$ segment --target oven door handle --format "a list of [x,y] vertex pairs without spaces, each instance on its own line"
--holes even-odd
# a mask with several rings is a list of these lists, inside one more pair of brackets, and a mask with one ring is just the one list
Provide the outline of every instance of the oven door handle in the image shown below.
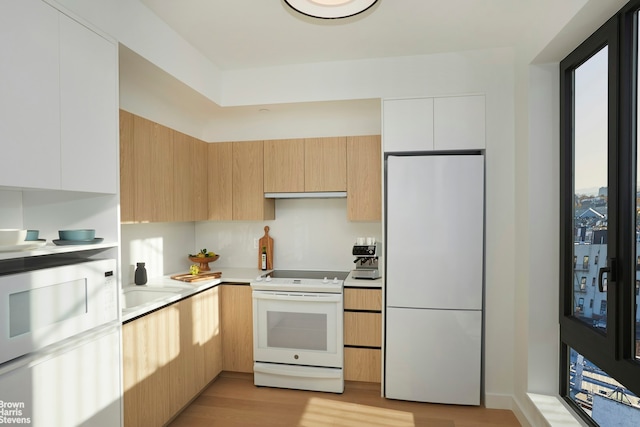
[[342,302],[342,294],[296,294],[272,292],[253,292],[253,299],[266,300],[292,301],[301,302]]

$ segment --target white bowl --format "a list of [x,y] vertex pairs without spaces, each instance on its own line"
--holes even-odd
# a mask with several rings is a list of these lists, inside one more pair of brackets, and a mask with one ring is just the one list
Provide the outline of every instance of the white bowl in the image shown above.
[[26,229],[0,229],[0,246],[13,246],[21,244],[25,242],[27,231]]

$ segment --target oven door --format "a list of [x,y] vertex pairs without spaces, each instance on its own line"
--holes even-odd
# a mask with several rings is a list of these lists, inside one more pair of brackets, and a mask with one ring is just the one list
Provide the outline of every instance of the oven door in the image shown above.
[[343,364],[343,303],[342,294],[285,292],[271,291],[253,291],[254,357],[256,362],[264,362],[342,368]]

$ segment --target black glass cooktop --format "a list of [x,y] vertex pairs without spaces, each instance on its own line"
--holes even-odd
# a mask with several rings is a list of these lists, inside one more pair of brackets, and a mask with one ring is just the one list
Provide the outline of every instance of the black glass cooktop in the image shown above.
[[298,270],[275,270],[267,275],[273,278],[307,279],[324,279],[325,277],[329,279],[338,278],[338,280],[345,280],[350,272],[338,271],[320,271]]

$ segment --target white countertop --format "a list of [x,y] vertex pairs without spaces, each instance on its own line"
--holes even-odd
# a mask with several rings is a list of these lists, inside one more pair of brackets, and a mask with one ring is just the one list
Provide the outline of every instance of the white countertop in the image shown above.
[[[124,322],[147,313],[174,302],[217,285],[225,283],[249,283],[259,276],[268,272],[253,268],[217,268],[210,271],[218,271],[222,274],[221,278],[202,281],[194,283],[184,282],[169,278],[171,275],[184,273],[186,272],[179,272],[164,276],[155,278],[150,278],[146,285],[139,286],[132,284],[123,287],[123,291],[150,288],[165,289],[171,292],[172,296],[167,296],[127,309],[123,309],[121,321]],[[344,283],[344,287],[373,288],[382,288],[382,279],[356,279],[352,277],[352,272],[350,272]]]
[[221,278],[201,281],[194,283],[190,283],[177,280],[171,279],[170,275],[180,274],[185,272],[173,273],[169,275],[149,279],[146,285],[139,286],[134,284],[127,285],[122,288],[123,292],[140,289],[153,288],[157,290],[165,289],[173,294],[171,296],[167,296],[127,309],[123,309],[121,321],[124,322],[147,313],[196,293],[207,289],[222,283],[248,283],[265,272],[257,269],[247,268],[218,268],[210,271],[218,271],[222,274]]
[[382,278],[374,279],[356,279],[352,277],[354,271],[351,271],[348,276],[345,280],[344,285],[346,287],[371,288],[382,288]]

